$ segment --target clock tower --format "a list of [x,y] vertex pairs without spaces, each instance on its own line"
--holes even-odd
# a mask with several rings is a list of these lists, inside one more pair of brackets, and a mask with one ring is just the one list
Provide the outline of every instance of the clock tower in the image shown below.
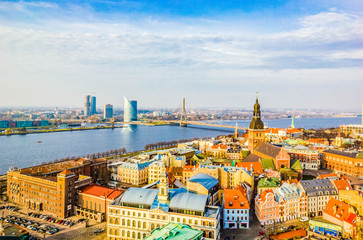
[[260,117],[261,117],[260,104],[258,103],[258,99],[256,96],[256,102],[254,106],[253,117],[253,118],[250,124],[248,132],[248,149],[253,153],[254,151],[259,145],[265,141],[265,134],[264,125]]

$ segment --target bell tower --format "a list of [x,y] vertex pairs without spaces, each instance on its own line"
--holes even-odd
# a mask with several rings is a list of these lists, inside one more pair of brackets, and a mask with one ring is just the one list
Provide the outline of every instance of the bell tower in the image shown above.
[[166,203],[168,201],[169,193],[169,189],[167,176],[165,171],[161,174],[160,179],[159,187],[158,198],[159,202]]
[[248,149],[253,153],[256,148],[262,143],[265,141],[265,134],[264,125],[261,119],[261,116],[260,105],[258,101],[258,97],[256,95],[256,102],[254,106],[253,117],[253,118],[250,124],[248,132]]

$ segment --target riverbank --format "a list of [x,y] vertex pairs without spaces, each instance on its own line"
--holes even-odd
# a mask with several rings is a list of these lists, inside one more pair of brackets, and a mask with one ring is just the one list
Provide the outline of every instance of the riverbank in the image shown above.
[[55,129],[49,129],[31,130],[24,131],[8,132],[0,133],[0,136],[22,135],[30,134],[47,133],[63,132],[76,131],[90,130],[107,129],[119,128],[123,128],[123,126],[113,126],[115,127],[107,126],[98,126],[96,127],[87,127],[73,128]]

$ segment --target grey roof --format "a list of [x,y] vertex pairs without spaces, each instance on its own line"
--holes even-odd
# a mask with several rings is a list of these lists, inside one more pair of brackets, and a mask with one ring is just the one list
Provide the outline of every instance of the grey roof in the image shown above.
[[183,210],[188,210],[193,211],[204,212],[206,204],[208,197],[207,195],[202,195],[190,193],[179,193],[171,199],[169,206],[170,209]]
[[356,158],[357,153],[349,152],[340,151],[338,150],[328,149],[323,152],[330,153],[334,154],[348,157],[352,158]]
[[212,188],[218,184],[219,184],[219,181],[215,178],[209,175],[203,173],[199,173],[188,179],[188,181],[198,183],[204,187],[208,190]]
[[276,157],[279,153],[281,151],[281,147],[276,146],[268,143],[261,143],[256,149],[255,151],[257,151],[268,156],[273,157],[271,158],[276,158]]
[[307,196],[311,196],[328,195],[336,195],[338,194],[336,189],[329,179],[316,179],[314,180],[301,180],[300,182],[305,191]]
[[155,199],[157,195],[159,190],[157,189],[153,189],[137,188],[131,187],[124,193],[120,201],[120,203],[136,204],[145,205],[151,206]]

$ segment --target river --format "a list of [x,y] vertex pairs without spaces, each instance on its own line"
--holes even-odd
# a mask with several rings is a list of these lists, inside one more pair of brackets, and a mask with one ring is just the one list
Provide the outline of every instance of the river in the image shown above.
[[[47,162],[62,158],[76,156],[83,156],[92,153],[103,152],[113,149],[125,147],[128,151],[139,150],[143,149],[146,144],[162,141],[169,141],[181,139],[187,139],[195,137],[213,137],[224,134],[233,132],[233,129],[211,129],[188,127],[181,128],[174,126],[154,126],[132,125],[123,128],[91,130],[82,131],[47,133],[20,135],[0,136],[0,174],[4,174],[9,168],[13,166],[22,168],[37,165],[43,162]],[[354,118],[301,118],[295,119],[295,126],[307,128],[320,128],[337,127],[343,124],[361,124],[361,117]],[[291,119],[270,119],[262,121],[270,127],[289,127],[291,124]],[[250,120],[238,120],[238,126],[243,127],[248,127]],[[219,121],[214,123],[234,126],[237,121]],[[36,142],[41,140],[41,144]]]

